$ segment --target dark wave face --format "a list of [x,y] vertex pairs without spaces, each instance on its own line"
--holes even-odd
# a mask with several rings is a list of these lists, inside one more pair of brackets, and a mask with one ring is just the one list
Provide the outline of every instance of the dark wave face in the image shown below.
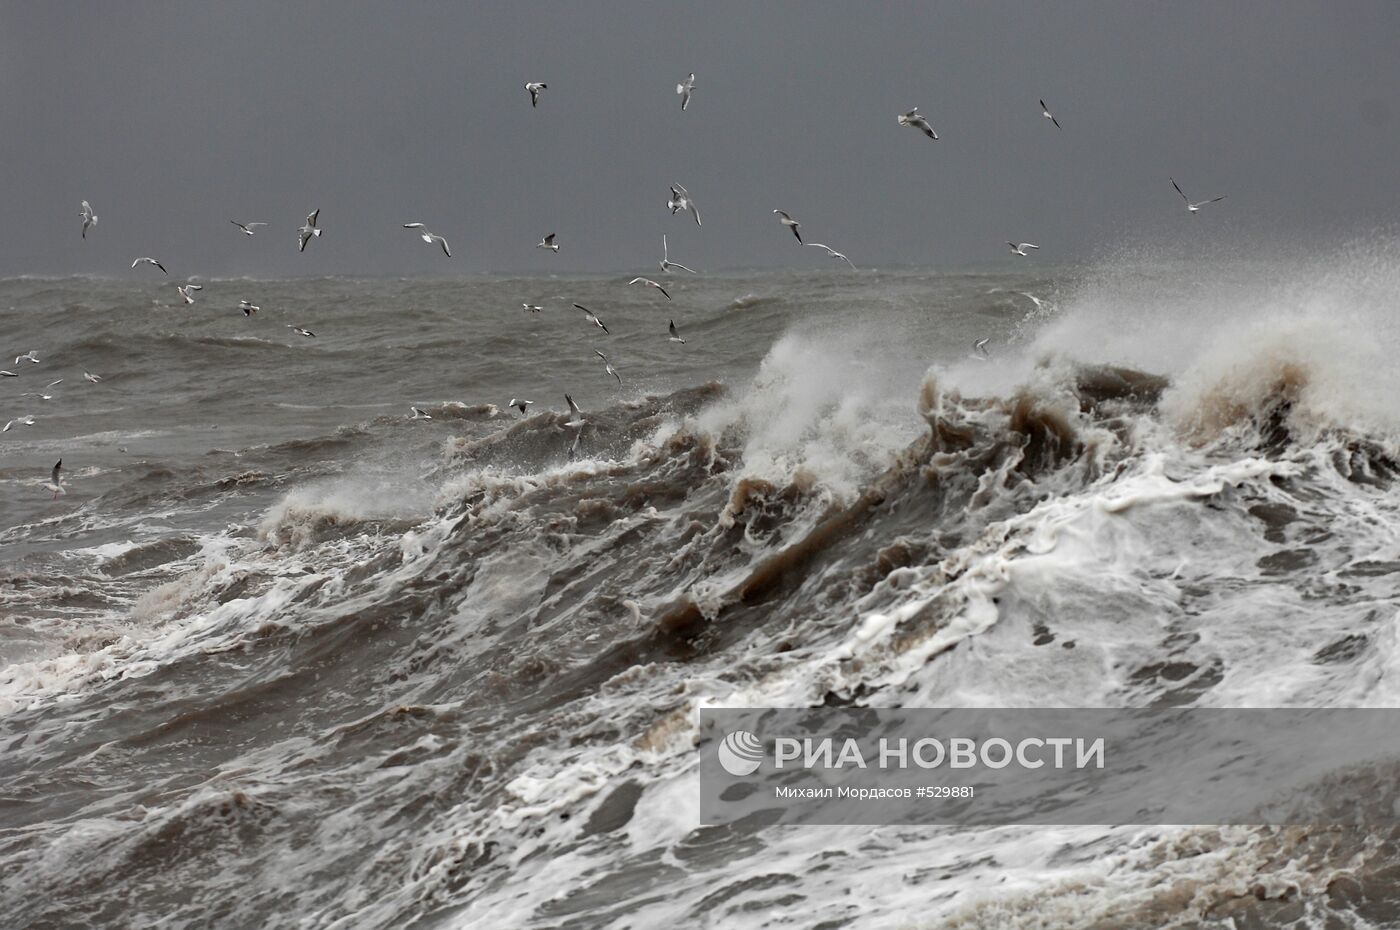
[[[1385,705],[1394,699],[1397,458],[1386,338],[1321,337],[1316,308],[1342,301],[1362,320],[1388,308],[1389,263],[1361,281],[1290,280],[1243,265],[1219,276],[1207,301],[1156,266],[1032,277],[906,273],[721,275],[676,280],[673,304],[612,279],[211,281],[191,308],[160,288],[82,280],[0,282],[3,329],[43,361],[0,383],[13,416],[32,407],[37,423],[0,434],[0,546],[0,906],[12,926],[410,927],[1152,926],[1271,925],[1294,919],[1347,928],[1384,924],[1400,902],[1390,836],[1258,829],[698,827],[694,717],[699,706],[1118,706]],[[60,455],[69,476],[58,500],[39,486]],[[613,334],[590,327],[570,302],[594,309]],[[61,376],[51,401],[20,396]]]

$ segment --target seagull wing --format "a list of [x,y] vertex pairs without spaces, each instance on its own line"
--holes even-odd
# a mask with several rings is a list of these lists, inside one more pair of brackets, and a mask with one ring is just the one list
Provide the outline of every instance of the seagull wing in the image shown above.
[[437,235],[436,239],[447,257],[451,257],[450,249],[446,239]]
[[1182,198],[1189,204],[1189,200],[1177,183],[1173,180],[1175,179],[1168,177],[1175,189]]
[[307,225],[310,227],[315,228],[317,225],[319,214],[319,208],[307,216]]
[[53,467],[51,474],[51,482],[56,486],[60,484],[61,478],[62,460],[60,459]]

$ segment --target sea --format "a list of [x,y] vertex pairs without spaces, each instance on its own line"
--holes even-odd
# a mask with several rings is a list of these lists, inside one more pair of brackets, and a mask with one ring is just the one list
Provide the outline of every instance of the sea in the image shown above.
[[[651,273],[670,293],[627,283],[636,273],[384,278],[207,279],[188,305],[165,278],[21,277],[0,282],[0,422],[32,415],[0,434],[0,925],[9,928],[1102,928],[1382,927],[1400,924],[1400,852],[1395,831],[1288,827],[699,825],[699,707],[1394,707],[1400,699],[1400,245],[1378,238],[1320,253],[1171,257],[1127,252],[1072,265],[1016,258],[985,268]],[[62,496],[43,487],[61,459]]]

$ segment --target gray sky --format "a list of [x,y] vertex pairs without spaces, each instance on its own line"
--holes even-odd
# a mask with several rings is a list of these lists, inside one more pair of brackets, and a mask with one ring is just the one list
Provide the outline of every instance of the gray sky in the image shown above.
[[[801,220],[806,237],[846,250],[857,263],[940,266],[1000,258],[1007,238],[1041,242],[1040,261],[1090,257],[1126,234],[1138,239],[1367,233],[1398,218],[1400,136],[1400,3],[962,3],[697,2],[382,4],[278,1],[266,3],[0,3],[1,273],[124,273],[133,256],[156,255],[177,275],[654,269],[666,231],[674,259],[705,269],[757,266],[825,267],[820,250],[800,249],[769,211],[780,206]],[[669,182],[686,185],[701,208],[703,228],[665,209]],[[895,125],[896,115],[918,104],[943,138],[940,143]],[[418,219],[453,243],[452,260],[397,226]],[[1195,198],[1229,197],[1192,220],[1169,186],[1170,174]],[[325,235],[297,254],[296,226],[319,206]],[[91,200],[101,222],[83,243],[76,212],[81,198]],[[699,86],[683,115],[673,85],[693,69]],[[272,222],[251,240],[227,223],[231,218]],[[528,79],[551,85],[536,111],[522,85]],[[551,230],[563,245],[557,257],[532,246]],[[1039,96],[1058,114],[1062,133],[1039,116]]]

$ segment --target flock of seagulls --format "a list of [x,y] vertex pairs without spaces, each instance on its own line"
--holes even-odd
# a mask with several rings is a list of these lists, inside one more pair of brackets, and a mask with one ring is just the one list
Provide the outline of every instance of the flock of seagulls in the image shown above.
[[[829,257],[846,263],[853,271],[857,268],[847,255],[823,243],[803,241],[800,222],[784,209],[771,211],[801,246],[823,249]],[[694,198],[683,185],[672,183],[667,204],[672,217],[684,211],[693,218],[697,227],[703,224]],[[941,139],[927,117],[916,107],[896,117],[897,125],[917,130],[935,143]],[[565,393],[568,414],[563,426],[576,432],[569,450],[570,459],[576,454],[583,428],[588,422],[571,396]],[[322,235],[318,208],[307,215],[305,223],[298,228],[298,251],[304,253],[309,243]],[[425,244],[438,246],[449,259],[452,254],[446,238],[429,230],[423,222],[402,223],[404,229],[413,230]],[[657,266],[667,276],[678,271],[695,275],[697,270],[670,259],[667,235],[662,235],[663,255]],[[675,86],[682,112],[688,110],[696,85],[696,74],[690,73]],[[1173,178],[1168,179],[1193,216],[1203,207],[1225,199],[1223,195],[1200,201],[1192,201]],[[98,217],[88,200],[80,201],[81,239],[98,223]],[[56,499],[64,493],[61,458],[53,467],[49,481],[42,485]],[[669,302],[673,297],[664,284],[640,275],[627,282],[628,286],[639,285],[657,290]],[[531,81],[524,83],[532,108],[538,108],[548,83]],[[571,306],[582,313],[586,322],[611,335],[610,331],[598,314],[575,302]],[[186,305],[192,305],[202,285],[188,282],[175,288]],[[1036,243],[1007,241],[1011,253],[1022,258],[1041,248]],[[621,387],[622,375],[603,352],[595,348],[595,354],[603,363],[605,377],[613,377]],[[18,426],[33,426],[37,418],[28,414],[7,420],[0,432],[7,432]],[[243,234],[250,237],[269,223],[229,220]],[[152,256],[134,258],[131,270],[146,264],[170,275],[164,264]],[[507,406],[525,417],[535,401],[513,397]],[[46,391],[63,382],[61,378],[47,384],[42,392],[27,392],[21,395],[49,402],[54,396]],[[560,246],[554,233],[549,233],[535,247],[558,254]],[[974,358],[989,359],[989,336],[973,343]],[[41,364],[36,351],[31,350],[14,358],[15,368],[22,368],[25,363]],[[1062,126],[1044,100],[1039,100],[1041,115],[1060,131]],[[668,320],[668,341],[679,344],[685,343],[673,319]],[[262,308],[245,299],[237,306],[247,318],[252,316]],[[411,406],[409,419],[432,420],[431,414],[417,406]],[[295,335],[315,339],[315,333],[302,326],[285,324]],[[521,304],[523,312],[542,313],[544,307],[526,302]],[[103,377],[84,371],[83,378],[92,385],[102,383]],[[0,370],[0,377],[18,377],[18,371]],[[1040,310],[1043,301],[1029,294],[1025,294]]]

